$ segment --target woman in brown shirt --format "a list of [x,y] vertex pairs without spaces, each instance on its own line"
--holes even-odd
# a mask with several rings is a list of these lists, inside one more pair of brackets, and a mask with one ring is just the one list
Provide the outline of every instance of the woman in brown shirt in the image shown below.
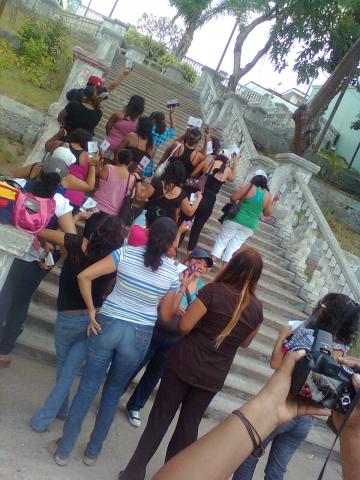
[[146,426],[138,445],[125,471],[119,473],[119,480],[144,480],[147,465],[159,446],[180,405],[181,409],[176,427],[167,449],[166,462],[197,439],[199,425],[205,411],[217,392],[221,390],[237,350],[240,346],[244,348],[248,347],[255,336],[263,320],[263,311],[261,302],[255,295],[256,286],[262,272],[263,264],[260,254],[253,248],[247,247],[240,250],[213,282],[205,286],[199,291],[198,296],[179,323],[180,334],[187,335],[168,352],[168,366],[162,378],[157,395]]

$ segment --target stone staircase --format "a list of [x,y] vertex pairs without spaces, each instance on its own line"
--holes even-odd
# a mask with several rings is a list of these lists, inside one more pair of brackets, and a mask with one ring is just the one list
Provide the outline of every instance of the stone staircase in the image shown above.
[[[206,414],[217,419],[223,418],[233,410],[256,394],[272,373],[269,363],[270,356],[279,328],[290,319],[305,319],[305,302],[297,296],[299,288],[294,282],[295,274],[290,271],[291,263],[285,257],[286,253],[276,227],[260,222],[255,234],[248,240],[247,244],[257,248],[264,260],[264,270],[258,288],[257,293],[264,305],[264,322],[256,338],[247,349],[239,349],[222,391],[215,398]],[[185,86],[180,86],[144,66],[137,66],[121,87],[107,102],[103,121],[97,131],[98,139],[104,138],[104,125],[111,112],[123,105],[129,96],[136,93],[146,97],[146,113],[156,110],[165,110],[164,106],[167,99],[176,98],[180,99],[181,107],[177,113],[177,132],[182,133],[185,129],[188,115],[200,116],[200,107],[197,93]],[[40,360],[55,363],[55,352],[53,338],[53,330],[56,313],[57,286],[60,270],[56,266],[42,283],[33,297],[24,333],[20,336],[16,351],[36,358]],[[231,186],[224,186],[217,199],[213,214],[200,236],[199,245],[209,251],[220,226],[217,220],[221,215],[220,211],[233,189]],[[333,434],[327,429],[323,420],[315,418],[314,426],[304,446],[313,453],[324,454],[333,440]],[[117,55],[108,79],[112,79],[118,75],[120,65],[124,65],[124,56]],[[185,254],[185,242],[180,254]],[[213,274],[208,274],[208,280],[212,278]]]

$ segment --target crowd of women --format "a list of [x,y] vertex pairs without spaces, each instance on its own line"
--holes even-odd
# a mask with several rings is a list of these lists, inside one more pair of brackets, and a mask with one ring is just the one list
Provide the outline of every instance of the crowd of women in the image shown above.
[[[43,404],[30,420],[35,432],[45,432],[55,418],[64,420],[63,435],[49,446],[57,465],[67,464],[89,410],[100,388],[102,392],[94,427],[84,453],[84,464],[94,466],[118,409],[119,400],[139,371],[146,365],[146,370],[126,406],[129,422],[136,427],[141,425],[140,412],[161,378],[160,385],[145,428],[134,453],[119,479],[144,479],[147,465],[157,449],[176,413],[180,410],[175,430],[167,447],[166,462],[196,440],[202,416],[214,397],[222,388],[238,348],[249,347],[263,321],[263,307],[255,292],[263,267],[261,255],[254,249],[242,245],[253,233],[262,215],[269,216],[281,195],[270,195],[266,172],[257,170],[252,179],[231,196],[235,211],[225,210],[222,227],[210,254],[199,245],[200,234],[213,211],[218,193],[224,183],[233,179],[238,157],[229,154],[207,127],[201,149],[201,131],[193,127],[169,145],[156,170],[154,160],[157,147],[175,136],[175,107],[169,110],[169,129],[162,111],[144,117],[145,99],[135,94],[125,107],[111,115],[106,127],[106,148],[88,152],[95,129],[102,116],[104,100],[110,91],[98,77],[91,77],[84,90],[68,92],[71,100],[59,115],[60,131],[46,143],[47,154],[41,163],[18,168],[13,176],[23,179],[23,188],[37,197],[55,199],[55,215],[39,234],[42,249],[32,248],[25,257],[14,261],[0,295],[0,365],[9,366],[14,345],[23,328],[33,293],[49,271],[48,256],[61,263],[55,332],[57,362],[56,383]],[[308,320],[294,331],[287,327],[282,330],[274,348],[272,367],[277,370],[285,353],[286,338],[290,335],[297,350],[318,327],[333,333],[339,355],[346,355],[357,333],[360,313],[359,305],[343,294],[329,294],[322,299]],[[282,478],[289,460],[311,428],[310,417],[296,417],[277,429],[265,442],[272,444],[266,472],[268,479]],[[251,479],[256,465],[256,459],[249,457],[234,474],[234,479]],[[223,261],[222,268],[213,282],[205,284],[204,277],[215,261]],[[178,248],[189,229],[190,233],[186,256],[179,265]],[[77,392],[70,403],[69,396],[76,374],[83,368]],[[132,198],[142,205],[142,212],[132,219]],[[84,208],[86,195],[93,200],[91,213]],[[78,224],[85,221],[84,231],[81,235]],[[206,152],[211,140],[212,152]]]

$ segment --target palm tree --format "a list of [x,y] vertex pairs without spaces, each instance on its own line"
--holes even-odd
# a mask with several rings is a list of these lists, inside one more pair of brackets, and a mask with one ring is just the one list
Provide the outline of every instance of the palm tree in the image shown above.
[[185,30],[179,43],[173,50],[174,55],[181,60],[186,54],[192,42],[195,31],[217,15],[227,9],[227,0],[221,0],[217,2],[210,0],[169,0],[170,5],[177,9],[177,13],[173,19],[173,21],[180,17],[182,18],[185,24]]

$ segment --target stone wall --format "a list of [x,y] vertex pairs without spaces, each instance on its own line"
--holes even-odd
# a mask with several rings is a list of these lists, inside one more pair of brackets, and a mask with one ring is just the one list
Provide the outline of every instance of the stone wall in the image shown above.
[[359,234],[360,234],[360,202],[329,186],[324,183],[312,178],[309,185],[312,192],[315,198],[323,212],[328,209],[330,209],[338,220],[350,229]]
[[285,136],[261,125],[248,118],[247,113],[245,116],[246,124],[253,140],[259,150],[263,149],[267,152],[278,153],[284,153],[289,152],[289,146],[290,142]]
[[12,137],[20,140],[25,144],[34,144],[45,122],[45,115],[32,108],[3,95],[0,95],[0,130]]

